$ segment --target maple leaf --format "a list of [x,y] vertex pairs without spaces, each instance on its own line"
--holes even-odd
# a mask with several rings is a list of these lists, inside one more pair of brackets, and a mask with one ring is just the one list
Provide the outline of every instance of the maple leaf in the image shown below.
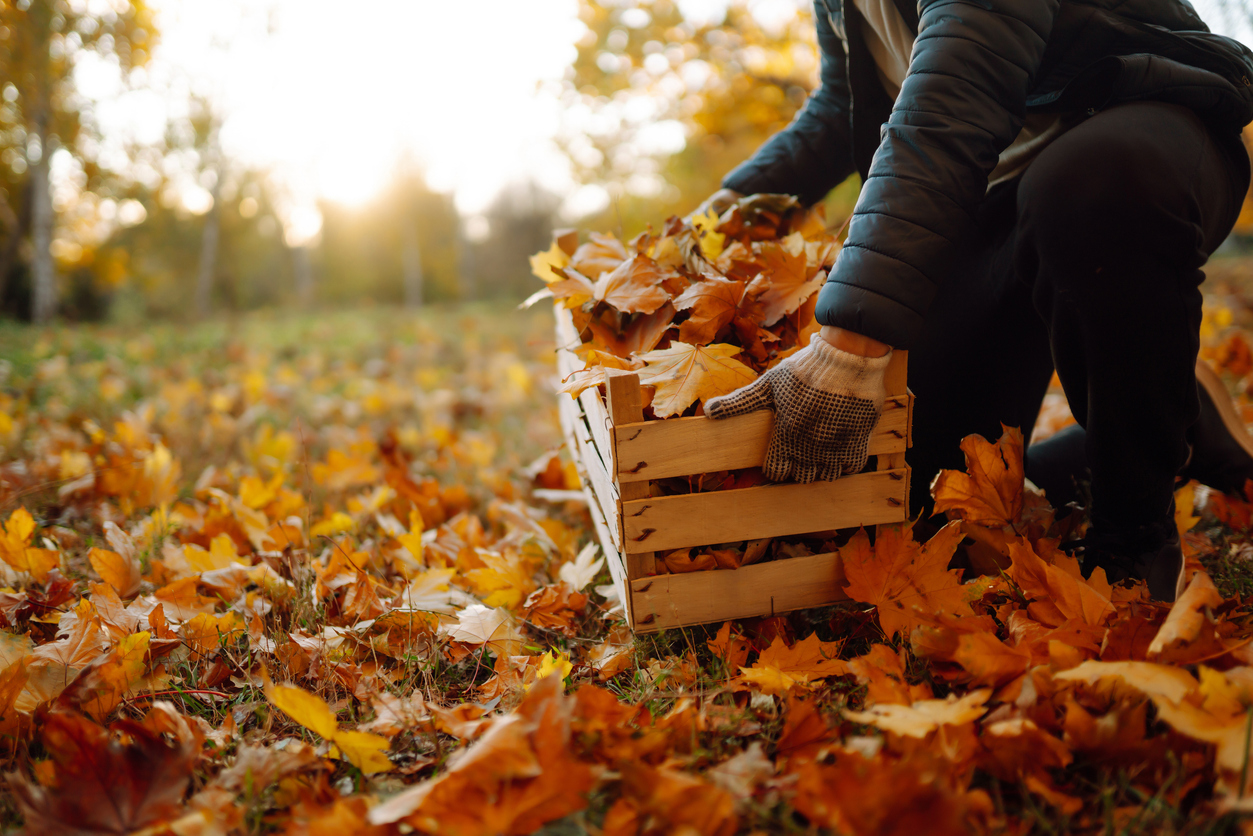
[[867,686],[865,701],[867,705],[883,702],[910,705],[915,698],[928,699],[932,696],[928,685],[910,686],[907,681],[903,653],[883,644],[876,644],[864,655],[848,661],[849,672],[856,676],[859,684]]
[[965,436],[960,446],[965,456],[967,472],[944,470],[935,479],[931,488],[936,512],[957,511],[967,523],[989,526],[1012,525],[1020,516],[1023,505],[1023,438],[1020,430],[1003,426],[1004,433],[995,445],[978,435]]
[[578,633],[573,622],[584,610],[588,602],[587,595],[577,592],[564,582],[539,588],[527,598],[523,606],[523,613],[528,622],[540,627],[557,631],[573,637]]
[[607,303],[623,313],[652,314],[670,300],[670,293],[660,286],[671,274],[661,270],[656,262],[644,255],[637,254],[622,263],[612,271],[601,276],[596,282],[593,289],[593,299]]
[[465,608],[458,613],[458,624],[447,631],[450,640],[475,645],[483,645],[496,654],[517,655],[521,640],[508,609],[495,609],[477,604]]
[[453,567],[442,569],[429,569],[413,577],[393,602],[393,606],[405,611],[420,612],[435,612],[452,613],[454,609],[450,582],[457,572]]
[[549,284],[562,280],[560,269],[569,265],[571,260],[569,255],[564,252],[555,240],[548,250],[530,256],[529,261],[533,274],[538,278]]
[[964,836],[985,829],[977,824],[989,818],[993,808],[990,798],[981,790],[967,790],[962,782],[961,772],[945,762],[939,753],[923,752],[909,758],[867,757],[858,753],[844,750],[837,752],[832,763],[804,762],[796,771],[794,806],[812,823],[834,832],[863,836],[912,836],[924,833],[930,836]]
[[747,660],[750,650],[750,645],[741,635],[732,636],[732,622],[726,620],[713,639],[708,640],[707,646],[714,656],[724,661],[729,671],[740,668]]
[[171,725],[153,721],[154,714],[175,713],[169,706],[155,706],[144,721],[120,720],[105,728],[78,714],[56,711],[44,713],[39,734],[51,768],[41,771],[39,784],[20,773],[9,774],[9,783],[26,823],[27,832],[50,836],[75,836],[86,833],[133,833],[179,818],[199,751],[199,742],[192,737],[166,734]]
[[845,710],[843,715],[853,722],[872,726],[901,736],[921,738],[940,727],[947,725],[962,726],[973,722],[987,713],[984,705],[993,692],[989,689],[978,689],[958,698],[952,695],[947,699],[917,700],[910,706],[895,704],[881,703],[861,712]]
[[[1031,617],[1050,626],[1059,626],[1073,618],[1091,626],[1101,624],[1116,615],[1112,603],[1097,587],[1041,559],[1026,541],[1021,539],[1010,544],[1009,549],[1012,562],[1007,574],[1033,603],[1027,608]],[[1093,573],[1098,583],[1104,576]]]
[[699,236],[699,246],[701,254],[706,260],[713,261],[720,255],[723,250],[726,236],[718,231],[719,217],[713,209],[709,209],[705,214],[693,214],[690,218],[691,225],[697,232]]
[[749,284],[746,293],[760,305],[762,310],[761,324],[768,327],[797,309],[823,285],[826,274],[820,273],[810,276],[803,237],[795,233],[781,243],[761,242],[757,258],[762,270]]
[[385,752],[391,745],[387,738],[371,733],[340,729],[334,713],[323,699],[294,685],[275,685],[267,683],[265,693],[268,700],[297,723],[333,743],[344,758],[366,774],[374,774],[393,770],[394,766],[386,756]]
[[798,684],[805,685],[814,680],[849,674],[848,664],[838,658],[840,643],[822,643],[815,634],[811,634],[808,638],[789,648],[780,636],[776,636],[770,645],[762,652],[752,667],[740,667],[740,680],[754,685],[764,693],[775,695],[785,693]]
[[839,552],[847,582],[845,590],[853,600],[876,606],[881,628],[887,636],[892,637],[903,631],[906,635],[921,622],[914,612],[915,608],[924,613],[972,614],[965,590],[960,582],[960,570],[948,570],[948,564],[963,536],[960,522],[951,522],[934,535],[924,546],[912,538],[912,524],[879,527],[875,545],[871,547],[867,533],[862,528]]
[[1222,655],[1238,645],[1247,643],[1248,639],[1225,642],[1217,630],[1219,626],[1209,611],[1224,604],[1224,600],[1207,573],[1199,571],[1193,577],[1186,590],[1175,602],[1161,627],[1148,647],[1146,655],[1147,660],[1183,664],[1194,664]]
[[737,314],[745,294],[745,283],[710,275],[695,283],[673,300],[674,307],[680,311],[690,310],[692,315],[680,325],[679,340],[686,343],[703,345],[712,342],[723,328],[730,324]]
[[369,822],[381,826],[402,821],[424,832],[463,836],[495,834],[526,834],[538,830],[543,824],[586,807],[586,793],[595,785],[599,771],[575,757],[569,748],[571,699],[564,695],[561,679],[552,675],[535,683],[515,712],[494,722],[484,735],[453,762],[445,774],[410,787],[370,810]]
[[737,347],[723,344],[696,346],[676,341],[668,349],[651,351],[640,356],[647,366],[640,374],[641,384],[653,386],[657,389],[652,402],[653,412],[660,418],[680,414],[695,402],[727,394],[755,380],[758,376],[753,370],[733,358],[742,351]]
[[624,245],[611,234],[592,232],[589,236],[589,241],[578,247],[570,259],[570,264],[578,271],[594,280],[599,278],[604,273],[610,272],[629,257]]
[[590,350],[600,350],[621,358],[626,358],[653,350],[670,328],[675,314],[674,306],[668,302],[652,314],[632,315],[624,326],[619,320],[621,315],[609,309],[603,317],[591,319],[587,326],[592,336],[591,341],[577,348],[576,353],[584,355]]
[[733,797],[725,790],[696,776],[668,767],[653,768],[643,764],[629,763],[623,767],[623,796],[606,815],[606,831],[622,833],[634,832],[628,823],[637,820],[658,822],[660,832],[700,834],[704,836],[730,836],[737,831],[738,821]]
[[[109,653],[100,656],[87,666],[57,698],[60,705],[84,712],[101,721],[111,714],[129,692],[142,681],[149,664],[151,634],[146,631],[123,637]],[[177,640],[166,643],[167,649],[178,645]]]
[[94,570],[123,598],[134,597],[138,592],[142,577],[142,571],[140,563],[133,555],[128,558],[117,552],[96,547],[91,549],[87,557]]

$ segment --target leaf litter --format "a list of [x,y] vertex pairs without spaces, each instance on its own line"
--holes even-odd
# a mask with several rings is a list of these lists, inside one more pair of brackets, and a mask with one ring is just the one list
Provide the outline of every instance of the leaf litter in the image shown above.
[[[100,331],[56,332],[20,360],[0,401],[4,456],[0,466],[0,739],[5,759],[4,826],[30,833],[519,834],[560,827],[614,834],[778,832],[818,828],[844,833],[1186,832],[1207,822],[1235,828],[1253,796],[1248,767],[1253,710],[1253,628],[1239,564],[1250,552],[1242,499],[1185,487],[1189,589],[1174,607],[1149,602],[1143,588],[1082,577],[1059,543],[1082,532],[1021,482],[1021,435],[963,443],[970,465],[935,482],[945,516],[879,533],[852,532],[839,541],[849,605],[633,638],[616,610],[571,463],[555,446],[554,369],[542,339],[526,349],[526,334],[544,334],[548,318],[508,315],[447,330],[382,315],[367,326],[341,315],[282,341],[264,321],[240,341],[125,340]],[[624,260],[625,249],[602,237],[582,258],[598,282]],[[971,553],[990,559],[996,570],[977,576]]]

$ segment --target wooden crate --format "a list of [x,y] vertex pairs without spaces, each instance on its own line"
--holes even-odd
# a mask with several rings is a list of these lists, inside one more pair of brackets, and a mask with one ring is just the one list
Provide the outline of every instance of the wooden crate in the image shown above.
[[[658,497],[650,496],[651,480],[762,465],[774,421],[769,410],[717,421],[702,416],[644,422],[638,374],[610,371],[604,398],[595,387],[585,390],[577,400],[558,394],[563,432],[582,477],[594,523],[630,626],[638,632],[772,614],[846,600],[839,555],[829,553],[750,565],[737,569],[654,575],[654,552],[682,548],[901,522],[907,520],[910,473],[903,456],[910,443],[913,395],[906,388],[906,352],[897,351],[887,371],[887,401],[868,446],[877,470],[826,482],[774,484],[743,489]],[[563,378],[584,365],[572,350],[581,343],[568,310],[557,307],[558,369]]]

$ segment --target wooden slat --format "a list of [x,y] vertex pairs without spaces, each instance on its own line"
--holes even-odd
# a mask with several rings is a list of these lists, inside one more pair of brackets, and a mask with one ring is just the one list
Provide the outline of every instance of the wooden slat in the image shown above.
[[[767,410],[717,421],[704,417],[679,418],[614,426],[618,463],[617,478],[621,483],[759,466],[763,463],[773,426],[774,413]],[[883,413],[870,439],[869,455],[904,453],[907,442],[909,408],[907,395],[899,395],[885,401]]]
[[[606,400],[611,419],[615,425],[643,422],[642,399],[638,374],[617,370],[606,370]],[[625,535],[622,540],[628,580],[644,577],[654,570],[652,549],[640,549],[632,551],[625,548]],[[624,483],[619,480],[616,484],[622,503],[619,507],[619,514],[627,501],[634,500],[648,501],[650,497],[650,484],[646,481]]]
[[[582,392],[578,399],[582,405],[594,442],[607,468],[612,460],[611,430],[607,410],[597,388],[593,387]],[[575,332],[572,318],[568,310],[562,307],[555,308],[558,370],[563,380],[573,372],[584,368],[584,362],[572,350],[580,344],[579,335]]]
[[615,543],[611,534],[612,528],[605,522],[598,503],[594,501],[589,489],[584,487],[584,491],[588,496],[590,514],[619,598],[622,602],[629,625],[633,625],[635,621],[631,605],[631,600],[623,555]]
[[907,393],[907,379],[908,351],[895,350],[885,372],[885,390],[888,396],[902,395]]
[[591,442],[582,412],[578,412],[578,402],[566,399],[560,403],[559,410],[570,417],[563,418],[563,423],[568,422],[572,428],[573,445],[569,447],[577,460],[580,470],[612,534],[615,547],[621,549],[621,535],[619,494]]
[[809,532],[904,521],[906,517],[908,469],[863,473],[833,481],[808,484],[781,484],[736,490],[623,500],[624,551],[628,554],[779,536],[796,536]]
[[828,604],[849,599],[843,590],[845,577],[839,555],[835,552],[753,565],[734,570],[718,570],[671,575],[660,575],[631,582],[636,632],[646,632],[675,627],[766,615]]

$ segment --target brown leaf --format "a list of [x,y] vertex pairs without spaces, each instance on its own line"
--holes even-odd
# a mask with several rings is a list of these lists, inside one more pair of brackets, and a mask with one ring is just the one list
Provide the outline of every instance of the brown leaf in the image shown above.
[[593,289],[593,295],[596,300],[605,302],[623,313],[633,313],[652,314],[669,301],[671,295],[660,285],[669,277],[669,272],[661,270],[655,262],[646,256],[637,254],[597,280]]
[[121,834],[139,830],[178,818],[198,754],[198,746],[194,740],[166,736],[166,729],[130,720],[118,720],[107,729],[78,714],[56,711],[41,714],[41,741],[51,761],[50,782],[37,783],[19,772],[9,777],[17,804],[26,820],[27,831],[42,836],[81,836],[85,834]]
[[715,276],[709,276],[693,284],[685,291],[674,299],[674,307],[680,311],[691,311],[689,318],[680,325],[679,340],[691,344],[704,345],[712,342],[717,336],[735,317],[744,298],[746,285],[742,282],[729,280]]
[[629,257],[624,245],[611,234],[592,232],[588,242],[578,247],[570,259],[570,264],[578,271],[594,280],[598,279],[602,273],[610,272]]

